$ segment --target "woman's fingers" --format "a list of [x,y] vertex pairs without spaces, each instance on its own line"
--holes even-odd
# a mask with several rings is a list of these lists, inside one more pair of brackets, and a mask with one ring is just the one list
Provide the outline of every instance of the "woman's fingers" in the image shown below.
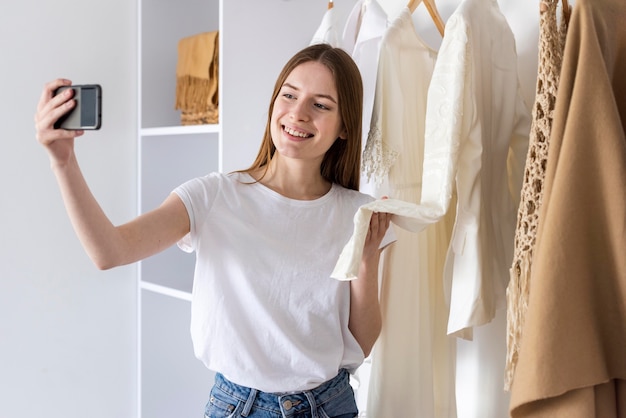
[[382,238],[386,232],[389,226],[390,222],[391,215],[389,213],[379,212],[374,212],[371,217],[370,222],[369,232],[372,237],[378,237]]
[[62,116],[73,108],[77,104],[72,98],[74,93],[72,89],[67,89],[58,95],[54,96],[54,92],[61,86],[67,86],[71,85],[71,81],[66,79],[56,79],[46,84],[43,89],[37,107],[37,111],[34,118],[35,120],[36,136],[38,141],[43,144],[47,144],[61,138],[71,138],[82,135],[82,131],[74,131],[58,130],[54,129],[54,123]]
[[[42,91],[39,102],[38,101],[37,112],[38,114],[42,112],[46,106],[52,101],[53,104],[57,106],[64,101],[63,97],[53,97],[54,92],[60,87],[65,86],[70,86],[72,81],[65,79],[60,78],[46,83]],[[72,94],[71,88],[69,92],[69,98]]]

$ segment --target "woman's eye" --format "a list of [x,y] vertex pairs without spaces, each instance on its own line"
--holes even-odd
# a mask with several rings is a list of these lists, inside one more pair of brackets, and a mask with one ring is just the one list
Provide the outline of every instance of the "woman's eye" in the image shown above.
[[323,104],[319,103],[315,103],[315,105],[314,106],[324,110],[328,110],[329,108]]
[[283,96],[284,97],[288,99],[292,99],[295,98],[294,95],[293,95],[289,93],[284,93]]

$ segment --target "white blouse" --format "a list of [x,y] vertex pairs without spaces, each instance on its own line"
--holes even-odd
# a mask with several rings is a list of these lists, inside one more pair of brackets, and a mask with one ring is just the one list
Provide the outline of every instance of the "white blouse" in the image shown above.
[[455,225],[445,265],[444,278],[450,298],[448,333],[471,339],[471,327],[488,323],[494,318],[496,308],[503,307],[513,252],[515,224],[530,129],[530,112],[523,101],[518,78],[516,49],[514,36],[496,0],[465,0],[448,19],[428,93],[425,132],[425,144],[421,204],[438,209],[442,216],[446,213],[455,187],[458,201]]

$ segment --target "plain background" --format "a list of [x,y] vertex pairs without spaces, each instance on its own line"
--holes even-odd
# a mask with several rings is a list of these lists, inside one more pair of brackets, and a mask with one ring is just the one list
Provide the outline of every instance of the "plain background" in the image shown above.
[[136,2],[125,0],[89,1],[69,0],[22,0],[2,3],[0,7],[0,71],[3,86],[0,104],[1,139],[0,164],[1,213],[0,226],[0,416],[4,418],[51,417],[133,417],[136,409],[136,295],[135,266],[129,266],[103,272],[96,269],[83,251],[71,228],[45,151],[35,140],[33,118],[42,87],[48,81],[57,77],[69,78],[75,83],[101,83],[104,93],[103,130],[78,139],[76,148],[83,171],[94,193],[113,222],[127,221],[136,211],[136,95]]
[[[0,4],[0,73],[3,87],[0,103],[0,209],[0,417],[13,418],[44,416],[52,418],[123,418],[136,416],[137,318],[136,266],[131,265],[103,272],[96,269],[85,254],[74,234],[66,214],[45,152],[35,140],[33,118],[37,101],[44,83],[56,77],[66,77],[77,83],[100,83],[104,89],[102,130],[78,139],[77,152],[83,172],[95,195],[113,222],[121,224],[136,213],[137,136],[137,6],[135,1],[21,0]],[[516,35],[521,80],[528,103],[532,103],[537,66],[537,39],[538,1],[500,0],[500,5]],[[460,0],[439,0],[437,4],[444,19],[450,15]],[[405,4],[406,0],[379,0],[392,15]],[[324,12],[324,1],[320,1],[320,16],[305,16],[317,25]]]

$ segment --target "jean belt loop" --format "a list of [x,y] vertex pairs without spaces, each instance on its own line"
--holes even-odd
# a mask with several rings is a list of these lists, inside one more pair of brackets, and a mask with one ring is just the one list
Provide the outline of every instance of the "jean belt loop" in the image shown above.
[[318,414],[317,406],[314,395],[311,391],[305,391],[302,393],[304,393],[308,400],[310,405],[311,410],[312,418],[320,418]]
[[251,388],[248,398],[244,406],[243,410],[241,414],[242,417],[247,417],[250,413],[255,400],[257,395],[258,391],[257,389]]

